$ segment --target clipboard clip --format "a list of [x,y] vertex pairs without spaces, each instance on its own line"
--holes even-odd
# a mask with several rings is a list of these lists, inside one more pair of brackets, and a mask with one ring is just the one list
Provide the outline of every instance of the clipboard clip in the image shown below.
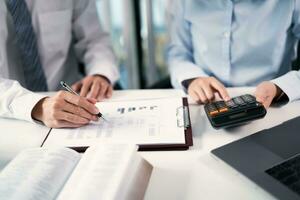
[[177,126],[181,128],[184,127],[185,129],[189,128],[191,124],[189,116],[189,111],[187,106],[183,106],[178,108],[177,109],[176,113],[177,119]]

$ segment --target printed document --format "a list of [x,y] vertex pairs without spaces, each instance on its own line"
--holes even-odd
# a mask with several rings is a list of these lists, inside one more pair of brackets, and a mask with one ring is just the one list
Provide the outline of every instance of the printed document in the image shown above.
[[185,144],[185,139],[184,128],[181,121],[182,119],[182,111],[182,98],[162,98],[160,99],[123,101],[103,102],[96,104],[106,120],[101,119],[96,123],[92,123],[83,127],[75,129],[53,129],[45,142],[44,146],[51,146],[55,145],[62,146],[89,146],[96,143],[105,141],[118,143],[147,144]]

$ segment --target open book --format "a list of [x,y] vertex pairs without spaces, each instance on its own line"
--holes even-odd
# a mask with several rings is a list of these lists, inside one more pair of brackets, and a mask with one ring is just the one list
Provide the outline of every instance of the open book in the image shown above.
[[12,161],[8,165],[0,174],[0,200],[51,200],[55,199],[62,200],[81,200],[114,199],[129,199],[127,200],[143,199],[153,167],[136,153],[137,148],[135,145],[121,144],[100,144],[102,145],[90,147],[83,155],[67,148],[43,148],[29,149],[22,152]]

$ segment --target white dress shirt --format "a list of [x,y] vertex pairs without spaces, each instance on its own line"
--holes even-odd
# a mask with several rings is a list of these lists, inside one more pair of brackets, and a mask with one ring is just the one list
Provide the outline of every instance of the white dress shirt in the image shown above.
[[272,81],[286,93],[290,101],[300,99],[300,71],[291,71],[291,64],[295,54],[295,47],[299,40],[300,36],[300,0],[249,0],[245,1],[235,0],[174,0],[171,12],[171,20],[170,27],[171,39],[168,51],[168,60],[173,86],[177,88],[182,88],[182,81],[193,78],[202,77],[213,76],[220,80],[226,87],[250,86],[255,86],[263,81]]
[[[38,43],[39,53],[43,67],[47,80],[49,90],[54,91],[61,89],[59,83],[62,79],[71,85],[82,78],[83,78],[78,69],[79,63],[83,63],[87,75],[99,74],[108,78],[114,84],[119,77],[119,73],[116,66],[116,60],[111,47],[109,35],[102,30],[97,12],[95,0],[25,0],[32,15],[32,21]],[[7,10],[5,1],[0,1],[0,101],[0,116],[25,120],[32,121],[31,114],[32,109],[37,102],[44,96],[29,91],[23,88],[25,84],[21,60],[15,41],[15,36],[14,25],[10,14]]]

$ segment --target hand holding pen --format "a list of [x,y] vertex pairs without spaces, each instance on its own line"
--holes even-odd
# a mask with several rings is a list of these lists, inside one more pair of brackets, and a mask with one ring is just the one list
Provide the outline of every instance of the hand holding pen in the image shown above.
[[46,97],[38,101],[32,110],[32,118],[39,121],[43,122],[47,126],[51,128],[75,128],[83,126],[88,124],[92,121],[99,121],[99,109],[95,106],[96,100],[90,99],[73,94],[67,91],[58,91],[54,96],[50,97]]
[[[60,82],[60,83],[63,88],[64,88],[69,92],[78,96],[81,96],[73,90],[70,86],[63,81]],[[101,118],[106,121],[101,112],[100,112],[96,115],[100,118]]]

